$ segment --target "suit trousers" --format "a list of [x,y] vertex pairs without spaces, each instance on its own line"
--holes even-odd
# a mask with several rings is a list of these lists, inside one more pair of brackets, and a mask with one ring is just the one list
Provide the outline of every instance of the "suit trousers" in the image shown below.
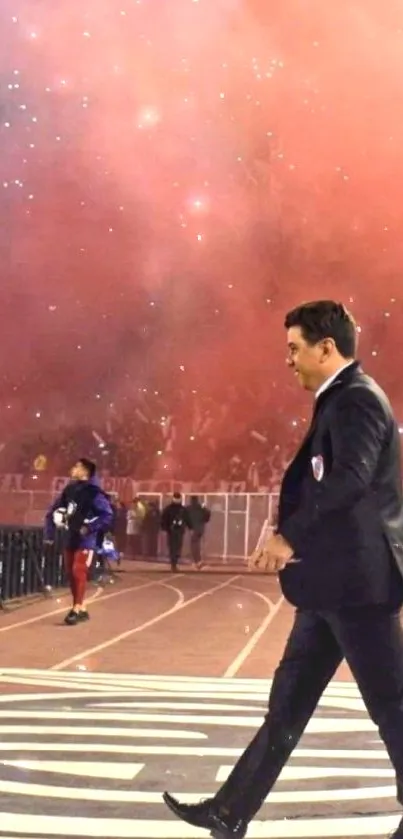
[[398,612],[382,606],[365,606],[326,612],[297,611],[292,629],[281,661],[275,673],[269,698],[268,712],[260,729],[235,766],[227,780],[215,796],[215,802],[224,813],[235,819],[250,821],[260,808],[302,735],[324,690],[335,673],[342,660],[346,659],[355,678],[369,714],[378,728],[396,774],[398,801],[403,805],[403,635]]

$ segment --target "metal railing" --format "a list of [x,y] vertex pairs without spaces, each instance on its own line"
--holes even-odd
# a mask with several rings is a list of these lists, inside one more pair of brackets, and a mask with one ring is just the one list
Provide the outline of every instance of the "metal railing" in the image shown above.
[[43,545],[43,528],[16,528],[3,525],[0,529],[0,604],[3,608],[8,601],[17,600],[32,595],[41,593],[45,595],[64,584],[64,576],[62,554],[58,540],[53,546]]
[[[207,558],[220,558],[224,564],[230,560],[243,560],[251,554],[257,543],[263,523],[267,518],[272,527],[276,519],[278,504],[278,495],[263,493],[212,493],[198,495],[199,499],[212,511],[211,519],[206,528],[204,543],[204,552]],[[142,499],[156,501],[161,509],[171,500],[172,496],[165,496],[161,494],[145,494],[139,494]],[[163,538],[160,542],[160,548],[165,554]],[[185,505],[189,500],[189,496],[183,495]]]
[[[217,493],[199,494],[200,500],[208,506],[212,513],[211,520],[207,527],[204,547],[206,556],[213,558],[220,558],[224,563],[230,559],[243,559],[250,555],[257,542],[263,522],[267,519],[273,524],[277,513],[278,495],[263,493]],[[45,513],[53,498],[52,493],[41,491],[16,491],[6,493],[0,491],[0,520],[9,524],[39,527],[43,524]],[[154,500],[161,509],[171,500],[171,496],[155,493],[141,493],[140,497],[148,501]],[[165,540],[159,539],[159,552],[165,553]],[[189,496],[184,496],[185,503],[189,501]]]
[[[60,535],[53,546],[44,545],[42,526],[21,526],[11,524],[0,526],[0,606],[7,602],[41,593],[45,595],[65,584]],[[213,493],[199,496],[201,501],[212,511],[211,520],[207,527],[203,548],[205,557],[218,559],[223,565],[232,560],[242,560],[252,553],[260,534],[263,523],[267,518],[272,525],[276,516],[278,496],[261,493]],[[43,521],[45,511],[52,498],[48,493],[8,493],[9,504],[17,495],[19,511],[25,510],[25,519],[35,518],[38,525]],[[155,500],[161,510],[171,497],[152,493],[141,495],[146,501]],[[159,539],[158,555],[166,556],[165,542],[162,534]],[[147,556],[147,550],[141,550],[138,556],[145,559],[156,558]],[[185,495],[184,502],[189,501]],[[5,512],[1,509],[2,518]]]

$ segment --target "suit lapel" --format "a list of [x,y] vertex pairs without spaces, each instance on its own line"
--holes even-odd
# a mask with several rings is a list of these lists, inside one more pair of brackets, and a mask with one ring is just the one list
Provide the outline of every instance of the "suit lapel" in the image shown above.
[[313,412],[310,425],[303,439],[294,459],[296,459],[314,434],[321,411],[333,394],[337,391],[352,378],[357,372],[361,372],[359,362],[354,362],[348,367],[341,371],[341,372],[326,390],[314,401]]

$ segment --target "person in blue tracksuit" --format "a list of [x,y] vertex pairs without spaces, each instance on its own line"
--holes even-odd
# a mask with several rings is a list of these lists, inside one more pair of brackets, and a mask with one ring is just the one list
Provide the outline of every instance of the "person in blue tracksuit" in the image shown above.
[[71,480],[50,507],[45,517],[44,538],[46,543],[53,543],[57,529],[61,529],[63,533],[64,558],[66,573],[69,580],[73,600],[71,609],[64,620],[67,625],[75,625],[90,618],[85,605],[85,598],[88,570],[91,565],[99,531],[107,532],[112,524],[113,514],[112,508],[107,496],[100,487],[96,474],[96,465],[89,459],[84,457],[78,460],[71,470]]

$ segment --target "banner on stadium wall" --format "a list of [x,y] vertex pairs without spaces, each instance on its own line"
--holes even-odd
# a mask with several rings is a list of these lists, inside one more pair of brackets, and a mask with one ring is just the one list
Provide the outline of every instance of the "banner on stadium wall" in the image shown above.
[[[213,482],[196,485],[190,482],[181,482],[158,480],[149,480],[137,481],[128,477],[106,477],[100,479],[101,487],[107,492],[118,494],[121,501],[128,503],[137,495],[153,493],[166,495],[178,492],[185,494],[197,493],[204,494],[217,492],[224,493],[237,493],[247,491],[247,483]],[[52,485],[52,491],[56,494],[62,491],[69,479],[65,477],[54,478]]]
[[[136,494],[150,493],[167,495],[176,492],[187,494],[196,493],[200,494],[219,493],[225,493],[234,494],[251,491],[269,492],[268,487],[261,486],[258,490],[249,486],[249,482],[229,482],[225,481],[209,482],[202,484],[195,484],[191,482],[179,482],[163,480],[149,480],[137,481],[129,477],[104,477],[99,480],[104,491],[118,494],[120,499],[126,503],[130,502]],[[42,491],[60,494],[70,478],[64,476],[57,477],[44,481],[44,475],[37,481],[32,475],[12,474],[2,474],[0,478],[0,492],[21,492],[28,491],[35,492]]]
[[[29,488],[29,487],[25,485],[27,481],[23,475],[19,474],[4,474],[0,476],[0,491],[5,492],[22,491]],[[32,478],[30,482],[32,485]]]

